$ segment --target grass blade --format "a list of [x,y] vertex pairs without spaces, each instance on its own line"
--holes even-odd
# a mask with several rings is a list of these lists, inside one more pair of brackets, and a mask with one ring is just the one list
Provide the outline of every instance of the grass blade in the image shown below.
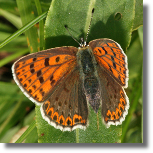
[[18,30],[13,34],[6,39],[1,43],[0,44],[0,48],[1,48],[11,41],[17,37],[30,28],[34,25],[41,20],[46,17],[47,13],[48,12],[45,12],[43,13],[39,16],[33,20],[28,23],[20,29]]
[[29,135],[33,130],[36,126],[36,124],[35,119],[30,125],[28,128],[20,137],[15,143],[21,143],[25,140],[28,135],[29,137]]
[[[42,19],[39,23],[39,27],[40,39],[40,50],[43,50],[44,46],[44,22]],[[37,9],[38,15],[41,15],[42,13],[42,9],[40,3],[40,1],[39,0],[35,0],[36,7]]]

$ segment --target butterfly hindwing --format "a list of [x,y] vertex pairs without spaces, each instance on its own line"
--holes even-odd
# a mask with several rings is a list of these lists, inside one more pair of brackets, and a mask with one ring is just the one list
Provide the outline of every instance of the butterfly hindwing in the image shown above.
[[108,74],[104,68],[98,67],[98,72],[100,80],[101,88],[102,107],[102,111],[101,111],[104,122],[108,127],[112,124],[112,125],[116,125],[121,124],[128,112],[129,106],[129,101],[127,96],[122,86],[113,78]]
[[87,122],[88,112],[86,98],[83,91],[82,92],[82,87],[79,75],[79,71],[78,70],[74,70],[71,74],[72,75],[67,76],[62,82],[56,89],[45,103],[42,105],[41,110],[42,115],[45,120],[50,124],[58,129],[71,131],[72,130],[79,127],[85,129],[86,125],[87,127]]

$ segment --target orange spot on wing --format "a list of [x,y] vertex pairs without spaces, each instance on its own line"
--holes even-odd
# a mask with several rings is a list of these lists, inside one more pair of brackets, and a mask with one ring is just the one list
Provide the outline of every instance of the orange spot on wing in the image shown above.
[[105,116],[105,122],[109,121],[108,120],[107,116],[106,118]]
[[106,43],[111,47],[117,47],[115,43]]
[[71,61],[69,60],[74,61],[76,58],[69,55],[55,55],[57,56],[50,57],[49,60],[49,65],[55,65],[59,64],[57,65],[63,64],[67,62],[69,62]]
[[64,121],[62,123],[62,125],[65,125],[65,119],[63,115],[62,114],[59,118],[58,122],[60,125],[60,120]]
[[108,62],[109,66],[112,66],[113,68],[113,63],[109,58],[105,57],[103,57],[103,59],[107,64]]
[[108,116],[112,114],[111,113],[110,110],[108,110],[106,115]]
[[71,126],[73,125],[72,120],[70,117],[67,117],[65,121],[65,126],[68,126],[67,122],[69,121],[72,122],[68,125]]
[[56,115],[56,120],[57,124],[59,121],[59,115],[56,111],[53,115],[53,120]]
[[[83,117],[82,116],[75,114],[73,117],[73,125],[78,124],[76,123],[81,123],[85,124],[86,122],[86,120],[81,118]],[[74,121],[77,119],[78,119],[78,122]]]
[[50,116],[53,121],[53,116],[54,110],[52,106],[51,108],[49,108],[46,112],[48,115],[50,111],[51,113],[51,115]]

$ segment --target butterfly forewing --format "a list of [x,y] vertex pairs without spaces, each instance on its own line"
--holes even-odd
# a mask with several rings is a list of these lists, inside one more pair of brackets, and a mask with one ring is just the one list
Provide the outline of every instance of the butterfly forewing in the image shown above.
[[114,41],[113,40],[104,38],[105,39],[97,39],[90,42],[89,45],[92,49],[96,59],[99,65],[105,69],[106,69],[109,74],[121,85],[125,87],[127,87],[128,74],[127,63],[127,58],[119,44]]
[[31,54],[24,57],[15,62],[12,68],[14,78],[16,82],[27,97],[31,99],[34,102],[38,104],[46,100],[52,93],[52,92],[56,86],[60,83],[60,81],[72,71],[76,65],[76,53],[78,49],[74,47],[58,47],[60,48],[56,48],[50,49],[36,53]]

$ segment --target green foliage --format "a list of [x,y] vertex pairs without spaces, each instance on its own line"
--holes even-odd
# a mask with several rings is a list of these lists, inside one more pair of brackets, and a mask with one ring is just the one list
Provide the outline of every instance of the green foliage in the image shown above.
[[[48,143],[52,142],[57,143],[113,143],[117,142],[138,143],[142,143],[142,71],[143,49],[143,27],[141,26],[143,23],[143,4],[142,0],[96,0],[86,0],[82,1],[68,0],[63,1],[59,0],[33,0],[29,0],[13,1],[0,1],[0,15],[5,18],[0,18],[0,82],[0,142],[10,142],[13,135],[28,125],[30,125],[22,136],[16,142],[20,143],[24,140],[25,143],[33,143],[37,142],[42,143]],[[91,15],[91,11],[94,7],[95,9],[88,38],[88,42],[98,38],[111,38],[120,44],[128,56],[129,78],[129,86],[126,90],[130,103],[129,113],[126,118],[122,126],[111,126],[108,130],[103,124],[102,125],[100,111],[98,116],[99,120],[99,130],[97,130],[97,117],[91,108],[90,110],[89,119],[89,125],[85,131],[80,129],[69,132],[62,132],[49,125],[41,116],[39,106],[35,107],[36,116],[34,112],[34,104],[24,96],[16,84],[12,81],[11,72],[11,65],[17,58],[29,52],[35,52],[44,48],[50,48],[64,46],[79,46],[70,36],[63,25],[67,25],[72,35],[78,40],[82,37],[85,38],[90,23]],[[39,31],[35,24],[39,21]],[[29,50],[26,41],[28,36],[28,40]],[[47,16],[46,21],[42,20]],[[21,20],[23,26],[21,29]],[[34,121],[35,115],[37,120]]]

